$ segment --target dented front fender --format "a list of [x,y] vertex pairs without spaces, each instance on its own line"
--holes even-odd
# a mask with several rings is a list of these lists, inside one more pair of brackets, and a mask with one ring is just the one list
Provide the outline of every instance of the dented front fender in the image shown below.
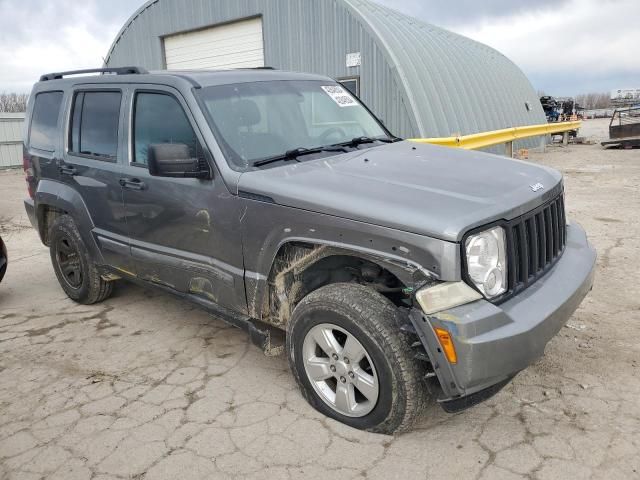
[[245,266],[245,283],[250,316],[263,318],[262,308],[267,290],[267,281],[278,253],[285,245],[300,243],[323,248],[322,255],[341,254],[358,256],[383,266],[409,286],[426,279],[453,281],[460,281],[460,252],[457,244],[385,227],[279,205],[265,200],[249,198],[240,198],[245,205],[241,219],[241,225]]

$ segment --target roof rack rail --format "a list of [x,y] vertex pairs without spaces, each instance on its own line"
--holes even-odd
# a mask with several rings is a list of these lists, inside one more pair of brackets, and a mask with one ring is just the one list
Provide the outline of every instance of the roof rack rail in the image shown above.
[[40,76],[40,81],[45,81],[61,79],[68,76],[96,73],[105,74],[125,75],[134,74],[146,74],[150,72],[140,67],[129,66],[129,67],[102,68],[78,70],[51,73]]

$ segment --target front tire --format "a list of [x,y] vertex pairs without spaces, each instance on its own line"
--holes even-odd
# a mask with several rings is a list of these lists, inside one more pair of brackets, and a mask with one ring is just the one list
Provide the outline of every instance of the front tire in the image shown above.
[[102,279],[95,265],[92,261],[75,223],[70,215],[62,215],[55,220],[51,227],[49,236],[50,252],[52,262],[56,276],[61,286],[69,298],[80,304],[89,305],[103,301],[111,295],[113,288],[113,282],[108,282]]
[[287,345],[290,367],[304,396],[313,407],[325,415],[355,428],[378,433],[392,434],[410,428],[422,410],[427,398],[426,386],[422,380],[424,373],[414,357],[409,342],[400,328],[402,323],[399,310],[386,298],[369,288],[355,284],[332,284],[316,290],[303,299],[295,308],[288,326]]

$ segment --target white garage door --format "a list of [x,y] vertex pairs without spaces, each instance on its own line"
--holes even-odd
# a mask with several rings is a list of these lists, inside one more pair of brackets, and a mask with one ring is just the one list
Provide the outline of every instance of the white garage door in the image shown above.
[[164,44],[167,69],[173,70],[186,69],[222,69],[264,67],[264,52],[262,26],[262,18],[256,18],[196,31],[165,37]]

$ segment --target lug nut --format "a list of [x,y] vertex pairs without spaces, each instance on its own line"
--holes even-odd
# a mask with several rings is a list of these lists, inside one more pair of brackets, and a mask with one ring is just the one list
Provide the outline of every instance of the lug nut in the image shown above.
[[346,356],[344,359],[344,363],[347,364],[351,363],[350,362],[348,358]]
[[335,372],[336,371],[336,367],[333,365],[331,365],[330,368],[331,372]]
[[332,356],[333,360],[337,361],[339,359],[338,355],[334,353],[333,355],[332,353]]
[[340,381],[343,383],[346,383],[346,378],[344,377],[340,377]]
[[353,379],[355,375],[354,374],[351,370],[348,374],[351,379]]

